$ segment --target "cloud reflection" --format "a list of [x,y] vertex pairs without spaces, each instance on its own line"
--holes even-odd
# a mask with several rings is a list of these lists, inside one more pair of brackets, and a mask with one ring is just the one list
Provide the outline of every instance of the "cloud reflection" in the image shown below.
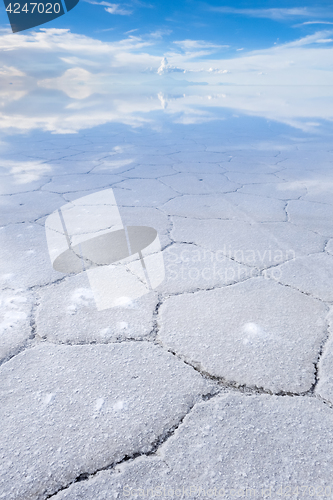
[[[136,37],[132,35],[115,42],[104,42],[82,35],[72,33],[68,30],[42,29],[40,31],[14,35],[5,33],[0,37],[2,67],[0,71],[0,128],[15,131],[38,129],[64,134],[73,133],[110,122],[122,123],[136,128],[148,123],[152,128],[165,118],[175,123],[191,124],[220,119],[231,113],[241,113],[279,122],[304,131],[317,131],[324,120],[333,121],[333,77],[332,66],[333,54],[331,30],[321,31],[286,44],[259,51],[237,53],[236,58],[216,58],[213,54],[225,47],[200,40],[186,40],[174,42],[160,55],[155,54],[153,37]],[[34,63],[41,60],[41,68]],[[52,67],[45,62],[53,60]]]

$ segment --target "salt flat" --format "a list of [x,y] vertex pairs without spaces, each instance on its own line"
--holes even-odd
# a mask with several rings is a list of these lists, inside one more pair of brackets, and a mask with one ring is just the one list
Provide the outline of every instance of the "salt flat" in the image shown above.
[[[115,132],[116,127],[72,135],[10,138],[1,156],[0,286],[1,290],[0,344],[0,408],[2,431],[0,439],[0,498],[7,500],[107,500],[115,498],[164,497],[282,498],[289,494],[332,498],[333,360],[332,328],[333,228],[333,154],[328,143],[272,137],[263,142],[255,135],[246,138],[233,132],[224,139],[215,124],[163,131],[143,130]],[[162,283],[144,296],[98,311],[87,273],[62,273],[52,269],[45,233],[45,218],[69,202],[112,187],[124,225],[152,226],[159,233],[166,275]]]

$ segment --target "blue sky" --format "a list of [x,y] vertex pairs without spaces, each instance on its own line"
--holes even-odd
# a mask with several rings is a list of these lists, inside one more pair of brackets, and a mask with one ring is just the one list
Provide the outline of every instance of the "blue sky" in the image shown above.
[[[184,38],[206,40],[216,44],[229,45],[228,50],[223,50],[223,54],[229,54],[240,48],[251,50],[267,47],[276,43],[284,43],[297,37],[313,33],[318,28],[333,28],[333,7],[330,1],[317,3],[294,1],[241,1],[226,2],[218,1],[202,1],[190,0],[186,1],[164,0],[144,1],[136,0],[120,3],[97,0],[81,0],[77,7],[64,16],[48,23],[43,27],[50,28],[67,28],[76,33],[84,34],[105,41],[115,41],[130,31],[137,36],[146,36],[151,33],[155,34],[156,43],[155,47],[156,51],[175,40]],[[2,6],[0,21],[2,27],[8,25],[4,6]]]

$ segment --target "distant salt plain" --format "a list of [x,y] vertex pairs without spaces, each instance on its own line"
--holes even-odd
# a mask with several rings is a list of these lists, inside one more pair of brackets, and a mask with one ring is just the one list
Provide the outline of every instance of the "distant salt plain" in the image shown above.
[[[1,423],[1,498],[8,500],[53,498],[59,500],[153,497],[232,498],[250,495],[256,498],[288,494],[332,497],[331,466],[333,455],[333,348],[332,344],[333,262],[333,154],[328,123],[318,134],[315,126],[292,126],[242,114],[177,122],[165,112],[167,99],[155,120],[135,127],[111,123],[69,134],[53,134],[34,126],[27,135],[13,133],[5,137],[1,145],[1,183],[0,275],[1,297],[0,335]],[[52,269],[45,234],[45,217],[68,202],[112,187],[124,224],[155,227],[161,240],[166,276],[162,284],[148,294],[98,312],[86,273],[67,276]]]

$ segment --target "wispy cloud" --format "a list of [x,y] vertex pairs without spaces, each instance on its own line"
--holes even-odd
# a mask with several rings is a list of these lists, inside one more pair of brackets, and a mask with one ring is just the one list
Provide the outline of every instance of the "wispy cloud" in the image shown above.
[[99,2],[92,0],[83,0],[87,3],[94,5],[104,6],[105,7],[105,11],[111,14],[124,15],[131,15],[133,11],[126,9],[122,8],[120,4],[108,3],[110,2],[103,1]]
[[294,27],[298,27],[306,25],[314,25],[318,24],[333,25],[333,22],[327,21],[307,21],[302,23],[294,25]]
[[202,40],[198,40],[184,39],[186,40],[178,41],[174,41],[173,43],[177,45],[182,49],[186,51],[196,50],[201,49],[210,49],[217,48],[228,47],[228,45],[219,45],[215,44]]
[[315,44],[316,43],[331,43],[333,40],[333,39],[327,38],[329,39],[320,39],[316,40]]
[[185,57],[190,60],[191,59],[199,58],[210,55],[220,49],[229,47],[229,45],[221,45],[215,44],[202,40],[198,40],[184,39],[186,40],[175,41],[172,43],[181,49]]
[[149,8],[151,9],[155,7],[154,5],[149,3],[138,0],[132,0],[132,4],[137,6],[140,7],[145,8]]
[[313,44],[314,43],[327,43],[331,41],[331,39],[326,37],[333,34],[333,30],[323,30],[299,39],[282,45],[282,47],[289,48],[296,47],[300,47]]
[[[204,56],[208,56],[220,49],[229,47],[229,45],[219,45],[215,44],[202,40],[198,40],[184,39],[186,40],[174,41],[173,40],[173,44],[177,46],[182,51],[182,55],[188,60],[191,60],[204,57]],[[168,54],[175,55],[179,54],[179,52],[172,53],[172,52]]]
[[[274,20],[284,20],[297,17],[313,17],[318,15],[318,10],[312,9],[308,9],[307,7],[293,8],[278,8],[256,9],[242,9],[230,7],[210,7],[210,11],[218,12],[226,14],[235,14],[261,18],[268,18]],[[324,17],[333,17],[333,13],[326,12]]]
[[164,36],[170,35],[172,32],[172,30],[168,29],[159,29],[155,31],[150,33],[150,37],[157,39],[161,39]]
[[[24,34],[12,34],[10,33],[0,36],[0,48],[5,52],[10,52],[14,50],[23,50],[29,53],[32,58],[38,53],[42,56],[45,52],[57,54],[60,58],[70,54],[77,57],[91,58],[91,62],[97,57],[110,57],[117,65],[121,63],[121,59],[124,53],[130,53],[135,50],[152,45],[151,41],[144,41],[140,37],[130,36],[126,38],[112,43],[106,42],[87,36],[73,33],[68,29],[59,29],[53,28],[49,29],[41,28],[40,31],[31,31]],[[26,66],[24,60],[23,65],[31,68],[31,60]],[[127,64],[125,60],[123,66]],[[7,58],[6,55],[2,59]],[[155,59],[160,61],[160,58]]]
[[112,31],[116,28],[113,27],[108,28],[104,29],[96,30],[97,33],[106,32]]

